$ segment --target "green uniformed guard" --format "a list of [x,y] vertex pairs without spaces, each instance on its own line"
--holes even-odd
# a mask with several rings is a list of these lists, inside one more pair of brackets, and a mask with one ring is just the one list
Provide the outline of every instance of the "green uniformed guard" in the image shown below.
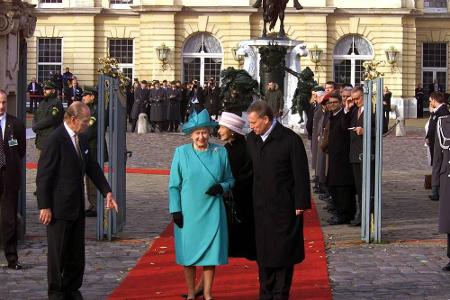
[[[85,133],[88,139],[88,153],[93,160],[97,161],[97,144],[98,130],[97,132],[98,124],[98,112],[97,91],[95,87],[85,87],[82,96],[82,101],[87,104],[89,108],[91,113],[91,117],[89,123],[89,127]],[[86,176],[86,182],[87,198],[90,205],[85,213],[86,217],[97,217],[97,188],[90,179]],[[105,161],[108,160],[106,148],[106,140],[105,143]]]
[[62,124],[63,120],[64,113],[64,109],[62,103],[56,96],[56,91],[57,87],[54,83],[50,81],[46,81],[44,85],[44,96],[34,114],[32,130],[36,133],[35,143],[39,153],[40,153],[47,138],[53,131],[55,129]]

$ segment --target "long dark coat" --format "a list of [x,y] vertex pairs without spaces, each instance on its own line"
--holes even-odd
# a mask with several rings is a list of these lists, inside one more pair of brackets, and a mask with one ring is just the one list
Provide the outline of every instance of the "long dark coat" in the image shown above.
[[180,112],[180,106],[182,99],[182,93],[181,89],[176,88],[174,89],[168,89],[167,94],[168,107],[167,110],[167,120],[170,121],[178,121],[178,123],[181,119]]
[[205,107],[210,115],[216,115],[218,114],[221,107],[220,103],[219,94],[220,96],[220,91],[219,87],[214,87],[214,90],[212,87],[208,87],[204,89],[204,91]]
[[[439,232],[444,233],[450,233],[450,150],[446,149],[442,149],[438,139],[439,130],[437,130],[434,148],[434,155],[432,179],[432,185],[439,188]],[[450,139],[450,116],[441,118],[442,134],[448,139]],[[443,146],[447,147],[450,145],[450,141],[446,141]]]
[[319,123],[320,123],[324,113],[322,109],[321,105],[316,105],[314,108],[312,129],[311,150],[311,168],[315,170],[317,166],[317,160],[318,142],[319,134],[321,129]]
[[429,147],[431,158],[431,166],[433,163],[434,150],[436,131],[436,125],[439,118],[443,116],[449,115],[450,113],[447,107],[447,105],[443,105],[436,110],[436,111],[431,113],[430,115],[430,119],[428,129],[426,136],[426,137],[429,141]]
[[352,168],[349,157],[350,145],[350,133],[348,129],[346,117],[343,110],[342,110],[334,116],[330,113],[329,126],[328,153],[329,158],[328,163],[328,169],[327,182],[328,186],[340,186],[353,185],[354,183]]
[[148,89],[143,89],[139,87],[135,89],[134,94],[134,102],[131,110],[131,114],[130,115],[131,119],[137,120],[140,113],[145,113],[146,111],[145,105],[149,100],[149,96],[150,90]]
[[167,97],[167,95],[166,90],[161,88],[157,89],[156,88],[151,90],[150,95],[151,108],[150,112],[150,116],[149,120],[153,122],[162,122],[167,120],[167,107],[165,102]]
[[225,144],[234,179],[236,184],[232,190],[233,198],[236,204],[236,212],[241,223],[237,224],[231,224],[228,221],[229,237],[229,257],[244,257],[251,260],[256,260],[255,232],[254,223],[253,204],[252,199],[253,173],[251,160],[248,154],[245,138],[238,134],[236,140],[230,143]]
[[253,185],[253,195],[257,256],[257,263],[265,267],[288,267],[300,262],[305,258],[303,234],[303,215],[295,216],[295,209],[311,209],[310,179],[306,152],[301,138],[291,130],[277,123],[265,142],[253,132],[248,135],[247,144],[249,153],[252,160],[254,174]]

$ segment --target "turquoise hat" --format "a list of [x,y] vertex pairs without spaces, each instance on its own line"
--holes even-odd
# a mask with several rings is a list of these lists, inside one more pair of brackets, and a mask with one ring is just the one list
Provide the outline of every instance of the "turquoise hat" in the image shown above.
[[189,118],[188,122],[184,123],[182,127],[182,131],[186,134],[190,133],[196,129],[206,127],[214,127],[219,126],[217,122],[211,120],[208,111],[205,109],[198,113],[194,110],[192,114],[189,117]]

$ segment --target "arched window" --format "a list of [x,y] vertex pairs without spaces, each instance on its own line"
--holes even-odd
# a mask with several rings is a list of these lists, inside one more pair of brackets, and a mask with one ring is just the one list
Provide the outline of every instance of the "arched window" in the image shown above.
[[364,61],[371,60],[373,59],[373,50],[371,45],[365,38],[355,35],[349,35],[351,36],[346,36],[340,40],[335,47],[333,54],[334,77],[334,81],[339,84],[350,83],[353,85],[360,84],[364,81],[364,70],[363,65]]
[[222,68],[223,54],[223,49],[219,42],[215,37],[208,33],[202,32],[204,33],[199,33],[192,36],[186,41],[183,47],[182,57],[183,59],[183,81],[189,81],[196,78],[202,86],[209,78],[214,78],[217,83],[220,79],[220,72]]

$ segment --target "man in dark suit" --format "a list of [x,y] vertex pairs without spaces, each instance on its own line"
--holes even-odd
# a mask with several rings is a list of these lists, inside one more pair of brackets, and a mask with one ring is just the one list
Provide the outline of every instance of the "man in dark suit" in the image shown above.
[[288,300],[293,276],[294,265],[303,261],[304,257],[303,220],[303,211],[311,208],[310,179],[306,152],[302,140],[298,135],[275,120],[274,114],[266,101],[256,101],[248,108],[248,117],[249,125],[252,130],[247,139],[248,151],[252,161],[254,175],[253,180],[253,198],[257,260],[259,271],[260,293],[260,300]]
[[[431,165],[433,165],[434,152],[435,142],[436,128],[437,122],[440,117],[445,116],[450,114],[449,109],[448,111],[446,100],[443,93],[439,92],[432,92],[429,98],[431,112],[430,110],[430,117],[429,121],[428,130],[426,136],[425,142],[428,146],[430,151],[431,161]],[[439,194],[437,188],[432,188],[432,195],[429,196],[430,200],[435,201],[439,201]]]
[[89,154],[86,137],[81,134],[88,128],[90,119],[90,111],[86,104],[79,102],[74,102],[67,110],[64,117],[64,123],[54,131],[47,141],[39,158],[37,176],[36,180],[38,207],[40,211],[40,221],[47,226],[48,252],[48,291],[49,299],[83,299],[79,290],[82,285],[85,261],[84,234],[85,221],[84,208],[84,174],[88,176],[106,198],[106,208],[114,208],[117,212],[117,206],[102,170],[98,164]]
[[331,94],[327,104],[327,110],[330,112],[329,117],[329,129],[327,149],[328,157],[328,165],[327,184],[336,209],[336,214],[326,221],[331,225],[345,224],[351,221],[355,213],[354,209],[355,205],[354,184],[352,169],[349,158],[350,144],[350,136],[344,112],[342,106],[342,97],[337,91]]
[[29,111],[33,113],[36,109],[40,100],[42,97],[43,93],[43,89],[41,85],[37,82],[35,77],[33,77],[27,88],[27,92],[29,95],[29,100],[30,104]]
[[17,244],[17,224],[16,220],[18,205],[18,193],[20,188],[22,168],[21,163],[26,151],[25,127],[22,121],[7,113],[7,93],[0,89],[0,189],[1,239],[3,243],[4,251],[8,263],[7,268],[18,270],[23,267],[18,263]]

